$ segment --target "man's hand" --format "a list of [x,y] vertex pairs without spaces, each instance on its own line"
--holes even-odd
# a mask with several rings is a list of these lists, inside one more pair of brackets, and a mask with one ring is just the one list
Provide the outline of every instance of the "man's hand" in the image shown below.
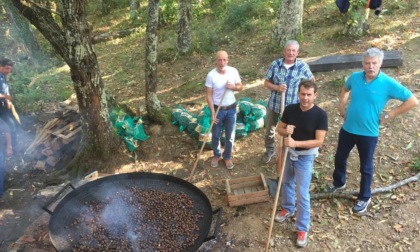
[[295,148],[296,146],[296,142],[293,138],[289,137],[285,137],[287,138],[284,138],[284,143],[286,147],[288,147]]
[[219,119],[216,119],[218,118],[214,115],[216,114],[212,114],[211,119],[211,123],[212,123],[217,125],[219,121]]
[[285,84],[281,84],[278,86],[278,90],[276,91],[281,92],[286,92],[287,88],[287,85]]
[[236,85],[230,82],[227,82],[226,87],[226,88],[234,91],[236,89]]

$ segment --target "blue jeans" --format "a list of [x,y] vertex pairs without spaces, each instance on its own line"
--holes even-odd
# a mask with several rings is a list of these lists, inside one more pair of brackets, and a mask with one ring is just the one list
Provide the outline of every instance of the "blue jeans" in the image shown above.
[[4,177],[5,169],[6,165],[5,154],[4,148],[2,151],[0,147],[0,197],[1,199],[3,195]]
[[346,182],[346,178],[347,160],[350,152],[356,144],[357,149],[359,153],[360,167],[361,178],[360,183],[360,190],[357,199],[365,201],[371,197],[371,185],[373,177],[373,158],[376,147],[378,141],[378,137],[371,137],[352,134],[341,128],[339,135],[337,150],[335,156],[335,168],[333,174],[334,186],[339,187],[343,186]]
[[235,138],[236,120],[236,107],[228,110],[219,110],[217,117],[219,121],[218,123],[213,125],[212,132],[212,139],[211,143],[213,152],[215,157],[222,157],[221,148],[221,143],[220,141],[222,133],[222,127],[224,127],[225,133],[225,140],[223,156],[223,160],[230,160],[232,155],[233,146]]
[[[309,194],[310,183],[312,176],[313,163],[316,155],[301,155],[292,160],[289,153],[287,157],[286,163],[283,175],[280,198],[282,208],[290,212],[296,212],[296,220],[295,225],[297,230],[308,232],[310,227],[310,192]],[[295,183],[296,185],[296,193],[297,205],[295,201]]]

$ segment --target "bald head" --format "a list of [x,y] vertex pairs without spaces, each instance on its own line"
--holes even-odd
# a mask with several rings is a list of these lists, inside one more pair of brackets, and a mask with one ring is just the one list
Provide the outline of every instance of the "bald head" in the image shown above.
[[228,55],[226,51],[221,50],[216,53],[216,67],[218,72],[223,74],[227,65],[228,61]]

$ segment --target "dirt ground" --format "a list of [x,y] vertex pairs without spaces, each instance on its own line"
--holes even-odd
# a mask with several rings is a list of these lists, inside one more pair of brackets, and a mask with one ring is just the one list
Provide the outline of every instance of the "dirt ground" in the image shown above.
[[[420,206],[420,187],[417,181],[389,192],[375,195],[367,215],[360,217],[352,214],[351,209],[355,203],[354,199],[336,198],[312,200],[311,228],[308,246],[300,251],[420,251],[420,221],[418,217]],[[211,151],[205,151],[200,157],[192,182],[206,194],[214,209],[222,206],[223,212],[220,232],[216,239],[203,244],[199,251],[238,251],[245,252],[264,251],[267,238],[273,201],[230,208],[227,203],[225,180],[263,174],[267,180],[276,177],[276,161],[262,165],[260,160],[264,150],[263,138],[264,130],[259,130],[235,142],[233,161],[236,167],[230,172],[222,165],[217,168],[210,168]],[[5,202],[0,207],[1,242],[0,251],[6,251],[25,233],[25,245],[45,251],[52,250],[45,228],[47,218],[39,206],[49,197],[39,195],[39,191],[52,184],[56,185],[72,179],[66,176],[57,177],[55,171],[34,171],[23,155],[25,147],[33,137],[35,127],[45,123],[37,115],[28,118],[27,124],[20,132],[22,147],[8,163]],[[168,174],[185,179],[189,177],[198,153],[197,142],[172,125],[145,125],[145,129],[150,138],[139,146],[136,160],[129,154],[117,157],[112,172],[148,171]],[[420,108],[416,109],[382,126],[375,158],[375,174],[372,187],[377,188],[386,186],[415,175],[409,168],[410,161],[419,156],[420,144],[419,136]],[[311,193],[321,192],[332,181],[333,161],[339,131],[342,121],[336,111],[338,96],[343,77],[353,70],[343,70],[325,73],[315,73],[320,88],[317,104],[329,113],[329,129],[325,142],[316,161],[311,187]],[[254,79],[243,76],[245,88],[237,97],[251,97],[254,101],[268,98],[268,91],[262,87],[262,77],[271,61],[280,55],[269,55],[255,49],[256,40],[249,51],[240,52],[231,47],[231,64],[239,69],[255,66],[261,77]],[[404,65],[397,69],[382,69],[406,85],[420,98],[420,61],[416,58],[420,43],[419,28],[416,29],[417,36],[403,41],[396,38],[392,49],[402,50]],[[202,79],[196,80],[201,86],[206,72],[212,68],[212,59],[192,57],[190,61],[162,63],[159,67],[162,78],[162,85],[170,84],[177,77],[177,84],[189,78],[187,73],[175,75],[174,70],[186,69],[190,72],[200,70]],[[174,106],[180,103],[191,112],[199,111],[205,102],[203,89],[196,89],[188,93],[179,92],[181,84],[177,87],[162,90],[159,94],[165,105]],[[293,219],[281,224],[275,223],[271,237],[270,251],[297,251],[295,244],[296,236]],[[309,43],[302,45],[302,56],[315,55],[315,51],[329,53],[361,52],[359,44],[366,46],[378,41],[369,36],[360,41],[350,41],[340,46],[341,51],[327,42],[317,45]],[[358,190],[359,178],[357,153],[354,149],[349,160],[347,190]],[[44,221],[38,230],[27,229],[40,215]],[[119,90],[116,96],[135,99],[134,93]],[[387,109],[399,103],[389,102]],[[104,75],[111,73],[104,69]],[[248,66],[243,62],[246,57]]]

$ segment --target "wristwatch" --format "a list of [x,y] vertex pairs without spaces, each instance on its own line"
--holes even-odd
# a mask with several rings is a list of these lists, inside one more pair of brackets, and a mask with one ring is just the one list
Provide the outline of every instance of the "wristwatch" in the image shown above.
[[384,119],[387,119],[385,120],[389,119],[389,117],[388,113],[385,113],[384,115]]

